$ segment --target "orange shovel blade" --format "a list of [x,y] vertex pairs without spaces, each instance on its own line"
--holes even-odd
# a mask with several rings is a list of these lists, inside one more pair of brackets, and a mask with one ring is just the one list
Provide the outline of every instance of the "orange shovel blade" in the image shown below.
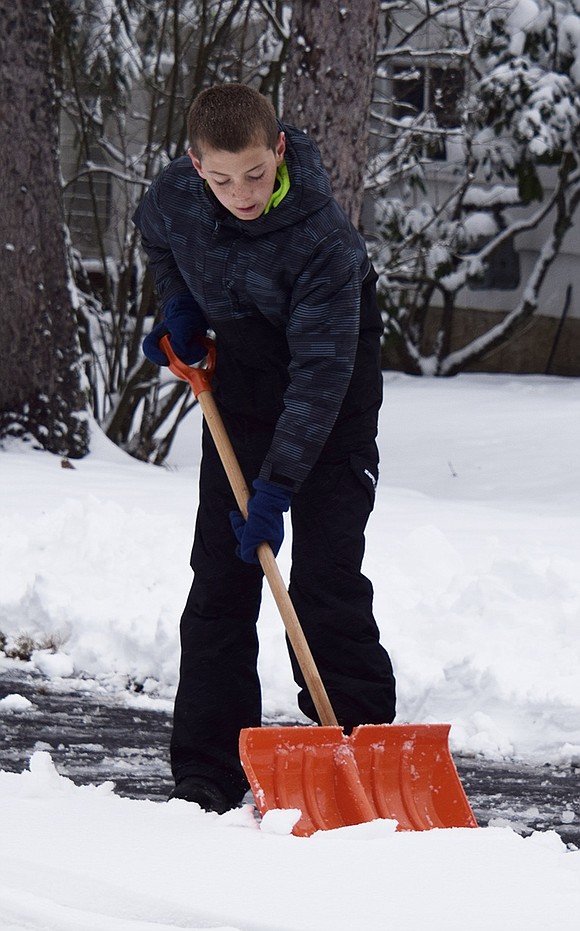
[[379,818],[397,820],[399,830],[427,830],[433,828],[478,827],[462,786],[448,747],[449,725],[361,725],[346,737],[340,727],[321,726],[252,728],[242,730],[240,737],[240,758],[261,815],[272,809],[301,809],[302,815],[292,832],[299,836],[307,836],[318,830],[326,830],[371,821]]

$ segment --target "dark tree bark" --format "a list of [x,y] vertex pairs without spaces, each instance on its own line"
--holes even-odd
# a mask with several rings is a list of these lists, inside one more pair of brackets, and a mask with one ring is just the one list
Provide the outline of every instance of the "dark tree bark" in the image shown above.
[[66,234],[59,169],[57,116],[50,54],[51,24],[48,0],[0,0],[0,330],[1,350],[0,381],[0,438],[13,435],[30,437],[43,448],[60,455],[79,457],[88,452],[88,431],[82,387],[76,321],[69,281]]
[[368,152],[369,112],[373,87],[378,31],[379,0],[298,0],[293,4],[292,29],[284,88],[284,120],[309,132],[318,143],[337,198],[356,226],[359,219],[363,194],[363,180]]

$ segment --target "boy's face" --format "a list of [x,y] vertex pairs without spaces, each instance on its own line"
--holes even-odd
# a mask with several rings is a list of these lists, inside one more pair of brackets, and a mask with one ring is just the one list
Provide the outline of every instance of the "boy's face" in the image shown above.
[[283,132],[279,134],[275,152],[263,144],[253,145],[235,153],[219,149],[203,148],[200,161],[189,148],[188,153],[194,167],[201,178],[205,180],[214,194],[223,206],[237,218],[243,220],[253,220],[261,216],[274,190],[277,169],[283,160],[285,149],[285,137]]

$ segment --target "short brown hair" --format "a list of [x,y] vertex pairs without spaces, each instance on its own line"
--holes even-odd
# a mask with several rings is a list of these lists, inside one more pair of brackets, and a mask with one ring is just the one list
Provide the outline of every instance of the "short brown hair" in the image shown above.
[[204,145],[210,148],[236,153],[250,146],[264,142],[267,147],[275,150],[279,133],[275,111],[270,101],[261,94],[247,85],[233,83],[209,87],[201,92],[194,100],[189,110],[187,118],[187,126],[190,145],[196,157],[201,160]]

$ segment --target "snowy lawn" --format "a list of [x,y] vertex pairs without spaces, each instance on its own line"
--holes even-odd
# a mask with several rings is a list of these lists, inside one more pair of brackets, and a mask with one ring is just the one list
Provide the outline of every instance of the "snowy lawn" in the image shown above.
[[[380,438],[382,461],[377,505],[368,530],[366,568],[375,585],[377,620],[395,665],[399,690],[398,722],[451,722],[451,748],[462,753],[580,766],[580,465],[580,381],[534,377],[463,376],[447,381],[386,375]],[[555,833],[537,833],[525,839],[505,827],[401,834],[387,821],[295,839],[287,816],[274,817],[260,828],[249,807],[218,817],[178,801],[167,804],[121,799],[112,786],[78,787],[57,773],[48,754],[38,751],[24,774],[0,773],[0,931],[160,931],[170,928],[258,931],[342,931],[348,929],[541,931],[570,924],[580,907],[580,852],[567,850]],[[0,628],[9,651],[24,633],[38,644],[30,662],[54,680],[96,682],[128,701],[168,708],[175,688],[178,658],[177,622],[190,582],[188,562],[197,492],[196,471],[199,454],[199,411],[194,411],[178,442],[170,471],[133,462],[96,433],[91,456],[65,470],[56,458],[15,445],[0,453]],[[267,718],[298,720],[281,622],[267,593],[260,622],[262,681]],[[0,717],[35,712],[21,696],[0,700]],[[124,688],[135,681],[145,686],[138,699]],[[288,545],[278,560],[284,575],[288,570]],[[566,809],[562,819],[580,818],[580,812]],[[15,660],[0,659],[0,671]]]

